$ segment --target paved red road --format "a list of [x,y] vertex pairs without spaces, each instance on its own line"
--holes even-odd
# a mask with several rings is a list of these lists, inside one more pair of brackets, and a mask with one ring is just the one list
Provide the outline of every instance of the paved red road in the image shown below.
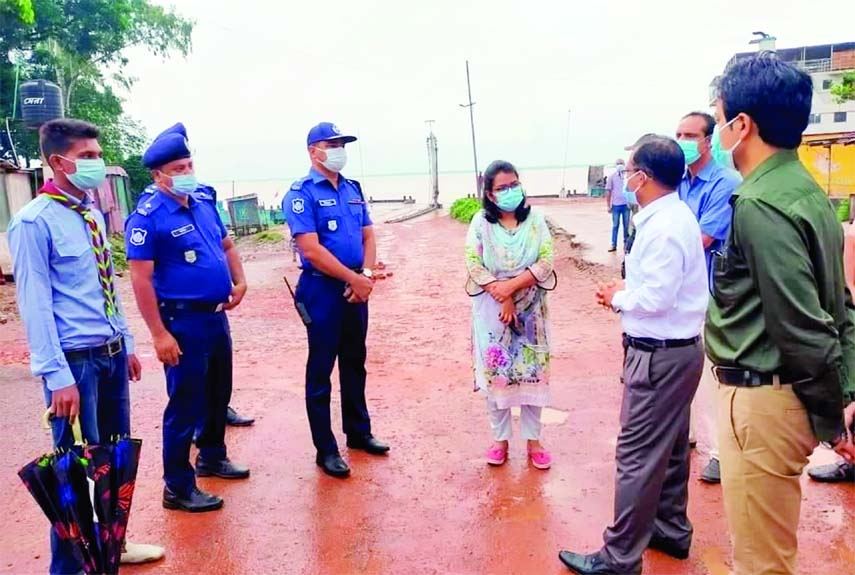
[[[123,573],[448,574],[508,573],[535,574],[566,572],[556,559],[559,548],[596,550],[612,513],[613,453],[618,424],[620,355],[617,317],[594,308],[592,294],[597,277],[610,277],[612,269],[583,266],[565,241],[559,248],[559,286],[551,301],[554,331],[553,404],[544,438],[557,462],[551,471],[540,472],[526,466],[522,441],[515,441],[510,462],[502,469],[489,469],[481,459],[490,437],[482,398],[471,392],[468,299],[463,292],[462,247],[465,227],[446,218],[379,227],[380,254],[395,276],[379,284],[373,299],[369,349],[369,397],[376,434],[394,446],[386,460],[344,451],[355,472],[346,482],[328,478],[317,471],[302,401],[305,342],[303,329],[285,294],[280,275],[287,269],[294,279],[297,271],[286,254],[258,255],[246,262],[252,286],[245,302],[231,317],[236,353],[234,407],[259,418],[254,428],[229,430],[230,456],[252,467],[252,479],[237,483],[202,478],[200,485],[227,498],[223,511],[196,516],[161,509],[160,429],[165,397],[163,376],[124,282],[122,286],[146,371],[143,381],[132,385],[133,427],[145,443],[130,529],[132,540],[165,544],[169,557],[157,565],[123,569]],[[14,321],[0,328],[0,392],[6,453],[0,478],[0,512],[6,521],[0,537],[0,573],[44,573],[47,565],[47,525],[14,473],[20,465],[49,448],[49,437],[39,429],[40,385],[29,376],[21,326]],[[806,486],[802,527],[802,574],[852,573],[855,556],[851,527],[855,524],[855,487]],[[729,545],[718,488],[701,485],[695,478],[704,460],[695,455],[690,510],[697,531],[691,559],[680,563],[653,551],[645,556],[645,574],[725,575]]]

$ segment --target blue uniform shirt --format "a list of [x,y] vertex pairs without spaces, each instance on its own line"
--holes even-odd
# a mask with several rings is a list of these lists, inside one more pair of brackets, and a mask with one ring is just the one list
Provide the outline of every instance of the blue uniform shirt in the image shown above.
[[708,275],[712,287],[711,261],[713,252],[721,250],[727,239],[732,219],[731,196],[734,191],[741,183],[741,178],[738,173],[720,165],[714,161],[710,161],[697,175],[693,181],[691,174],[687,170],[678,188],[679,197],[688,205],[698,220],[702,234],[712,237],[714,241],[705,251]]
[[[26,330],[33,374],[44,379],[49,390],[53,391],[76,384],[63,352],[100,346],[121,335],[128,353],[134,354],[134,345],[119,301],[119,313],[108,319],[105,310],[104,297],[89,229],[81,215],[43,194],[31,201],[13,217],[8,232],[19,308]],[[106,229],[102,215],[87,197],[83,203],[90,208],[103,235]],[[76,203],[76,198],[62,192]]]
[[228,301],[232,287],[231,277],[222,243],[227,234],[218,214],[212,196],[200,191],[190,197],[187,209],[169,195],[160,190],[146,197],[124,225],[128,260],[154,261],[153,283],[158,300],[189,300],[212,303],[222,303]]
[[[344,265],[352,269],[362,268],[364,258],[363,227],[373,225],[359,183],[340,176],[338,190],[321,174],[313,168],[306,177],[296,181],[283,199],[282,209],[292,235],[295,237],[301,234],[314,233],[318,234],[320,244],[328,250]],[[301,255],[303,270],[312,270],[312,265]]]

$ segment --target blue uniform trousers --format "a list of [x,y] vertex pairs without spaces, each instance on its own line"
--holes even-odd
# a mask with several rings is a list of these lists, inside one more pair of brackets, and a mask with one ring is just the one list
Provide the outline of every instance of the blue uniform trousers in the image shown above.
[[216,461],[226,458],[225,434],[226,414],[232,391],[232,344],[227,316],[224,312],[202,312],[161,308],[161,317],[168,331],[175,337],[182,352],[177,366],[165,366],[168,401],[163,420],[163,463],[165,484],[175,494],[186,497],[195,486],[195,471],[189,460],[192,438],[199,421],[205,421],[196,442],[201,459]]
[[368,303],[350,304],[343,296],[345,284],[339,280],[310,271],[305,271],[301,276],[296,292],[296,300],[304,304],[311,318],[311,323],[307,327],[309,352],[306,373],[306,406],[314,444],[319,454],[326,455],[338,452],[337,442],[331,428],[330,403],[332,385],[331,376],[335,363],[338,358],[343,431],[346,435],[360,438],[371,434],[370,420],[365,397],[366,371],[366,339],[368,324]]
[[[80,401],[79,419],[84,440],[94,445],[117,436],[130,435],[130,418],[128,362],[126,353],[123,349],[119,354],[111,356],[104,352],[77,353],[68,359],[69,367],[77,384]],[[50,574],[75,574],[83,572],[83,567],[74,545],[58,537],[55,531],[51,529],[51,545],[52,557],[49,569]],[[52,419],[51,424],[55,448],[72,446],[74,441],[67,419]],[[51,392],[44,386],[45,398],[48,407],[51,402]]]

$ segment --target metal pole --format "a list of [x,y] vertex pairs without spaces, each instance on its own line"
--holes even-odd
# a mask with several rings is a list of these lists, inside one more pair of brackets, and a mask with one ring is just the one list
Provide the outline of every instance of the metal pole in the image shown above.
[[16,116],[17,106],[17,102],[19,85],[20,63],[16,63],[16,68],[14,92],[13,103],[12,119],[14,120]]
[[569,144],[570,123],[571,111],[572,110],[568,109],[567,123],[565,141],[565,145],[564,158],[562,170],[562,183],[561,192],[563,196],[566,191],[565,182],[566,184],[566,173],[567,159]]
[[466,63],[467,87],[469,100],[467,105],[461,104],[460,106],[465,108],[468,107],[470,112],[470,120],[472,140],[473,154],[475,175],[476,187],[476,197],[481,198],[481,190],[478,184],[478,177],[479,173],[478,166],[474,120],[473,106],[476,103],[472,101],[469,65],[468,59]]

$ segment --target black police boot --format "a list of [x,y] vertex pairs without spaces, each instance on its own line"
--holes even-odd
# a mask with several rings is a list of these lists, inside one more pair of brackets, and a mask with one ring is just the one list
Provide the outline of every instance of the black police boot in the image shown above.
[[218,496],[206,493],[194,487],[190,494],[184,497],[174,493],[168,488],[164,487],[162,504],[165,509],[176,510],[181,510],[193,513],[199,513],[213,511],[222,508],[223,504],[223,499]]

